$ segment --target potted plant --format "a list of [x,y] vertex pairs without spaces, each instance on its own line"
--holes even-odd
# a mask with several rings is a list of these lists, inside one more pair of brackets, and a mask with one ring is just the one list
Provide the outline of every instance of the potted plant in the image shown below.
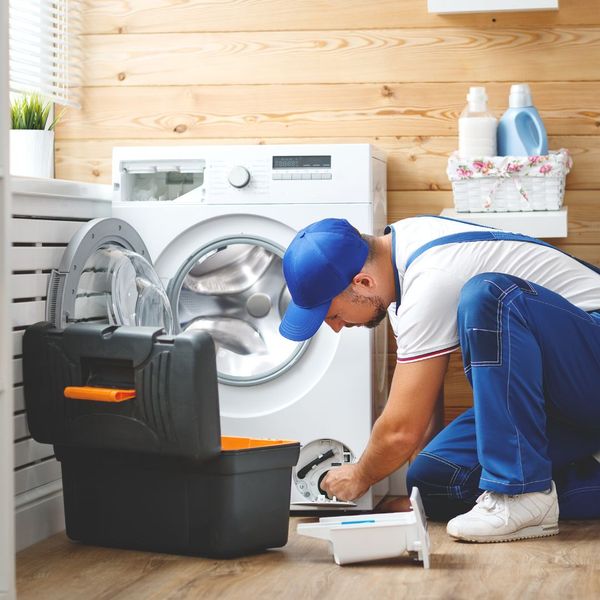
[[62,112],[52,120],[50,118],[52,103],[36,93],[27,93],[14,98],[11,102],[10,159],[10,171],[12,175],[48,178],[53,177],[54,128],[63,113]]

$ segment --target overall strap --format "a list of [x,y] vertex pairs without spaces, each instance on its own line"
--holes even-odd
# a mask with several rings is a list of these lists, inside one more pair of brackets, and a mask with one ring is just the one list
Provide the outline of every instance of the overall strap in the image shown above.
[[500,231],[498,230],[489,230],[487,231],[473,231],[447,235],[430,241],[417,249],[410,256],[407,261],[405,269],[408,269],[412,262],[422,254],[431,248],[442,245],[456,243],[484,241],[512,241],[533,243],[553,249],[577,261],[584,266],[590,269],[600,275],[600,268],[592,264],[571,255],[539,239],[521,234]]
[[454,222],[464,224],[471,225],[475,225],[479,227],[492,230],[496,230],[498,229],[491,226],[480,224],[475,223],[471,221],[467,221],[460,219],[440,215],[426,214],[420,214],[415,217],[435,218]]

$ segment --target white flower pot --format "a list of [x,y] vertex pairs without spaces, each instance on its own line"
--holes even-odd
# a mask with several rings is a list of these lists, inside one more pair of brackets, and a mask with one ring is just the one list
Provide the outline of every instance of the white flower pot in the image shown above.
[[44,178],[52,178],[54,174],[54,131],[40,130],[10,129],[10,175]]

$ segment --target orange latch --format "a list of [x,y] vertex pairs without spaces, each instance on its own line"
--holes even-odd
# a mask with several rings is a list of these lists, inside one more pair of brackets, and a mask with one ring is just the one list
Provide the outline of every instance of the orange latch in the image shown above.
[[72,399],[92,401],[109,402],[121,402],[135,398],[136,394],[135,389],[125,389],[107,388],[84,386],[69,386],[64,389],[65,397]]

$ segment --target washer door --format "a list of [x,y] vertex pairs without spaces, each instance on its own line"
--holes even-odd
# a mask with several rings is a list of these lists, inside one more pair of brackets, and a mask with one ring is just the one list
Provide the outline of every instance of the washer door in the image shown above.
[[46,318],[59,328],[65,328],[69,323],[85,322],[109,323],[115,325],[150,326],[164,329],[166,333],[172,333],[173,327],[172,311],[167,296],[153,267],[147,258],[148,252],[141,238],[131,226],[119,219],[94,219],[82,227],[71,240],[63,255],[60,267],[51,273],[46,308]]
[[282,337],[277,330],[290,300],[282,269],[282,258],[284,249],[266,240],[253,236],[240,236],[217,240],[198,250],[182,267],[170,284],[169,291],[176,327],[183,331],[200,329],[208,332],[214,339],[217,352],[217,368],[220,382],[232,385],[251,385],[265,382],[282,374],[298,360],[306,344],[293,342]]

